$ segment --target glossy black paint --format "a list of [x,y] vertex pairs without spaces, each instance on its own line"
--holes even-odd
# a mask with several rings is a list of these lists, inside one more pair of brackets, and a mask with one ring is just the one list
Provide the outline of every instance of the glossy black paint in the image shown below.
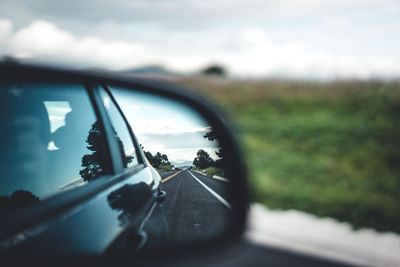
[[[140,244],[140,240],[130,243],[126,240],[126,246],[119,245],[114,247],[111,245],[118,237],[120,243],[125,242],[125,240],[133,237],[139,230],[140,225],[144,218],[152,207],[156,198],[151,187],[152,182],[149,181],[154,179],[148,167],[142,168],[129,178],[106,189],[88,201],[83,202],[61,215],[61,218],[58,216],[23,233],[27,236],[27,240],[7,251],[8,254],[39,256],[37,255],[65,254],[73,256],[89,254],[90,255],[100,255],[107,251],[119,253],[122,250],[130,250],[134,252]],[[142,194],[137,194],[131,195],[132,191],[136,193],[141,190]],[[117,194],[121,198],[116,202]]]

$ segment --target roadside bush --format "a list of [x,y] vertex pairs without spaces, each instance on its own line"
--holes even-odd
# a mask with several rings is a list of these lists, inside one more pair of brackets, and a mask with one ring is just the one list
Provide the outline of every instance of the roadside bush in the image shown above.
[[209,176],[217,175],[218,176],[223,176],[223,170],[220,168],[214,167],[210,167],[203,170],[203,172],[204,172]]

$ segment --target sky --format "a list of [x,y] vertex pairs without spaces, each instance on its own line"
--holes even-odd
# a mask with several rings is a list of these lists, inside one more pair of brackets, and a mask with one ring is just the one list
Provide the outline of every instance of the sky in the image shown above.
[[395,78],[400,77],[400,0],[304,0],[282,1],[260,0],[205,0],[201,1],[185,0],[168,1],[152,0],[133,1],[129,0],[84,0],[57,1],[43,0],[30,1],[18,0],[8,1],[0,0],[0,56],[12,56],[26,61],[60,65],[72,68],[106,68],[112,70],[119,70],[147,65],[161,65],[178,72],[191,73],[213,63],[223,64],[234,77],[282,77],[315,79],[348,78],[368,78],[372,77]]
[[160,96],[131,91],[127,91],[114,87],[109,87],[131,126],[134,133],[139,143],[143,146],[145,151],[150,151],[153,155],[159,152],[167,155],[170,162],[180,164],[189,162],[192,163],[199,149],[205,150],[214,159],[218,159],[215,153],[218,149],[218,145],[217,141],[210,141],[204,138],[203,135],[211,130],[210,124],[199,114],[192,108],[182,103],[171,100]]

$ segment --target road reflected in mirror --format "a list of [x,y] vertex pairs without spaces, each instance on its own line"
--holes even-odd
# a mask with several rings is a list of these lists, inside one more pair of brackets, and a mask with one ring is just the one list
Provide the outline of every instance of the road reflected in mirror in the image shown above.
[[[161,189],[166,192],[165,200],[162,205],[167,227],[167,244],[178,244],[210,240],[215,239],[226,233],[232,225],[232,214],[230,182],[224,171],[224,151],[220,144],[217,134],[206,120],[192,108],[178,102],[158,96],[111,87],[110,90],[115,97],[127,119],[149,163],[161,177]],[[147,235],[151,234],[151,230],[146,232]]]

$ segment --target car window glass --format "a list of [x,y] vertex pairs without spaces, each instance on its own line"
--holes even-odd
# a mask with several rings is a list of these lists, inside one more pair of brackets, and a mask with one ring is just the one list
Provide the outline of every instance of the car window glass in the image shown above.
[[116,140],[120,150],[123,166],[125,168],[134,166],[138,164],[134,143],[129,130],[126,123],[122,116],[117,107],[112,100],[105,90],[102,87],[100,90],[100,96],[109,116],[112,125]]
[[104,149],[104,139],[86,90],[82,85],[20,84],[14,84],[2,83],[0,87],[0,122],[1,126],[0,137],[1,146],[0,157],[0,211],[12,209],[11,207],[22,206],[30,202],[34,202],[63,191],[86,184],[105,173],[106,155]]

